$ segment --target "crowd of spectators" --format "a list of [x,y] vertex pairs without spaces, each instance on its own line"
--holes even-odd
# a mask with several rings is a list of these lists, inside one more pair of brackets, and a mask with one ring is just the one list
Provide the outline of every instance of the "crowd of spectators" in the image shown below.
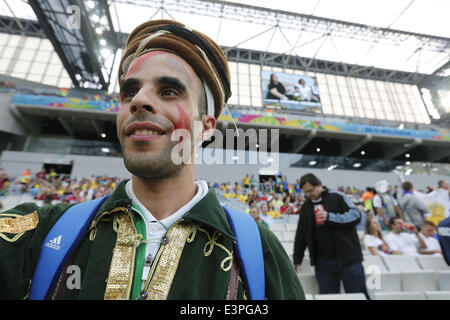
[[53,168],[48,171],[42,170],[33,175],[29,169],[24,170],[19,176],[14,179],[10,179],[6,171],[1,168],[0,179],[0,196],[15,195],[27,193],[40,205],[53,204],[60,202],[71,204],[78,203],[101,197],[112,192],[121,180],[117,177],[97,176],[93,176],[89,178],[72,178],[68,175],[56,173]]
[[65,98],[70,96],[72,98],[79,98],[83,100],[99,101],[108,102],[113,102],[120,103],[120,96],[115,93],[110,93],[106,91],[93,94],[93,93],[84,92],[80,97],[80,93],[70,95],[69,89],[65,88],[46,89],[40,88],[21,87],[17,86],[11,81],[0,81],[0,90],[8,92],[15,92],[25,94],[48,96],[61,97]]
[[[363,233],[361,240],[364,250],[373,255],[400,254],[414,255],[423,254],[433,254],[442,255],[439,243],[436,239],[436,224],[426,219],[427,213],[427,207],[417,199],[411,200],[413,187],[409,181],[402,184],[403,193],[397,192],[399,188],[392,188],[383,180],[376,183],[374,187],[367,187],[364,191],[354,187],[339,187],[338,191],[347,196],[361,211],[363,218]],[[88,178],[72,178],[67,175],[56,173],[53,168],[47,172],[43,169],[33,175],[29,169],[25,170],[17,177],[11,180],[5,169],[0,169],[0,200],[3,196],[27,193],[40,205],[62,202],[72,204],[101,197],[112,192],[121,180],[117,177],[95,176]],[[288,181],[286,176],[271,177],[261,183],[257,181],[254,175],[246,175],[241,182],[207,183],[226,199],[236,199],[244,204],[247,212],[258,222],[270,228],[270,224],[289,215],[298,215],[305,199],[298,180],[293,183]],[[440,185],[448,188],[447,182],[441,180]],[[431,193],[434,188],[428,187],[426,192]],[[407,208],[405,202],[416,207]]]

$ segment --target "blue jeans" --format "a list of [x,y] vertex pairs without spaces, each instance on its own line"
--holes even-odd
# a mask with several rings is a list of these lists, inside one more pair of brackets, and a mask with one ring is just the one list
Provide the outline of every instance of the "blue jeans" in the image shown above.
[[340,293],[340,281],[342,281],[346,293],[364,293],[369,301],[370,299],[366,286],[366,280],[364,268],[361,262],[345,266],[339,265],[336,260],[326,259],[317,259],[315,266],[315,273],[319,288],[319,294],[333,294]]

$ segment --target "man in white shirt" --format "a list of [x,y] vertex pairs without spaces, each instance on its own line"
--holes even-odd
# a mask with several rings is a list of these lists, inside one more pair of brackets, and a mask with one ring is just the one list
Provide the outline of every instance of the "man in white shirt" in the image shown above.
[[375,213],[382,228],[385,229],[389,224],[389,222],[392,217],[401,216],[402,214],[401,210],[397,202],[393,196],[389,192],[389,183],[385,180],[380,180],[375,185],[376,192],[377,192],[372,201]]
[[299,90],[301,97],[302,100],[307,101],[311,101],[312,97],[312,92],[310,87],[308,87],[303,79],[300,79],[299,82],[300,85]]
[[[421,249],[426,249],[426,245],[424,241],[420,236],[415,226],[405,224],[403,220],[395,217],[390,219],[389,224],[392,230],[385,238],[387,244],[391,253],[396,253],[398,252],[403,255],[419,255]],[[413,233],[406,232],[408,230]]]
[[424,241],[426,245],[425,249],[420,250],[420,254],[438,255],[442,256],[442,252],[440,244],[438,240],[434,237],[435,231],[435,226],[433,222],[429,221],[424,221],[420,232],[419,235]]

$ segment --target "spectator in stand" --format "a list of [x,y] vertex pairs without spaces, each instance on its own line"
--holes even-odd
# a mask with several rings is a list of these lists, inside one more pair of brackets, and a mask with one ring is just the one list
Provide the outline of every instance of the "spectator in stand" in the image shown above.
[[424,221],[421,228],[419,235],[424,241],[426,245],[426,249],[421,249],[420,254],[438,255],[442,256],[442,250],[439,241],[435,238],[436,228],[434,223],[430,221]]
[[213,184],[213,188],[215,189],[219,189],[220,188],[220,184],[219,186],[218,182],[216,182]]
[[268,213],[269,211],[269,207],[267,202],[263,202],[260,204],[260,208],[261,218],[269,224],[273,223],[274,218]]
[[0,174],[0,196],[4,196],[4,195],[8,194],[9,190],[9,176],[5,169],[3,168],[2,167]]
[[365,229],[365,233],[363,237],[364,248],[369,251],[372,255],[379,256],[383,256],[389,254],[389,253],[394,254],[400,254],[400,252],[396,251],[389,252],[389,248],[387,244],[384,240],[382,235],[382,231],[379,223],[376,218],[366,219]]
[[371,188],[372,187],[367,187],[365,192],[362,195],[362,200],[364,207],[364,211],[366,214],[368,218],[370,218],[374,216],[373,207],[373,199],[375,195],[376,192],[375,189]]
[[270,82],[268,86],[268,92],[266,98],[267,99],[284,100],[288,100],[287,96],[285,95],[286,91],[286,90],[282,83],[278,82],[278,78],[276,74],[271,74],[270,78]]
[[382,180],[375,183],[376,194],[371,202],[373,202],[374,212],[378,219],[382,228],[385,229],[389,226],[389,222],[391,218],[396,216],[401,217],[402,212],[397,202],[394,198],[389,191],[389,184],[386,180]]
[[401,218],[397,217],[392,217],[389,222],[392,231],[387,235],[386,234],[385,240],[388,246],[391,251],[397,251],[404,255],[419,255],[420,251],[418,250],[426,249],[426,245],[422,237],[420,237],[416,227],[410,224],[406,224]]
[[233,188],[233,193],[234,191],[235,196],[237,196],[239,192],[239,190],[243,189],[242,188],[237,181],[236,183],[235,181],[235,184]]
[[443,220],[439,223],[438,228],[438,238],[442,251],[444,258],[447,264],[450,266],[450,217],[448,218]]
[[273,199],[269,200],[271,205],[276,208],[280,208],[283,204],[283,201],[280,199],[279,198],[278,194],[274,191],[272,195],[272,198]]
[[243,184],[244,188],[249,189],[250,187],[250,179],[248,175],[248,174],[244,177],[243,182]]
[[293,207],[290,202],[290,198],[288,197],[286,197],[283,204],[280,208],[280,214],[289,214],[289,215],[294,213]]
[[259,210],[257,206],[255,205],[254,205],[250,207],[250,212],[249,212],[252,217],[256,222],[257,223],[263,225],[268,228],[269,228],[269,224],[261,218]]
[[287,180],[287,178],[288,177],[284,176],[281,183],[282,186],[281,191],[284,192],[289,192],[289,184]]
[[300,181],[301,180],[297,179],[295,184],[294,185],[294,190],[296,194],[302,193],[301,192],[300,185]]
[[420,229],[426,217],[431,215],[428,208],[423,201],[418,198],[414,193],[414,188],[412,182],[406,181],[402,183],[403,194],[399,197],[398,202],[403,212],[404,217],[406,222],[414,225],[418,229]]
[[282,218],[282,216],[280,212],[275,208],[272,202],[268,202],[268,207],[267,214],[273,218],[274,219]]
[[257,183],[257,182],[253,174],[252,174],[250,178],[250,186],[251,188],[255,187],[256,189]]
[[356,228],[361,219],[361,213],[351,201],[343,194],[336,192],[330,191],[322,186],[322,182],[314,174],[306,174],[300,178],[300,186],[307,199],[301,208],[299,221],[294,244],[294,269],[299,272],[304,255],[305,249],[309,248],[311,265],[315,266],[315,272],[320,294],[340,293],[340,281],[342,281],[346,293],[364,293],[369,300],[366,285],[366,279],[362,262],[363,258],[362,251]]
[[299,87],[300,94],[301,98],[302,101],[306,101],[310,102],[312,99],[312,92],[310,87],[306,85],[304,79],[300,79],[298,82],[300,86]]
[[314,76],[313,79],[313,83],[311,87],[312,97],[311,101],[312,100],[314,102],[320,102],[320,94],[319,89],[317,84],[317,80]]
[[244,189],[240,195],[238,195],[238,198],[241,202],[246,203],[247,203],[248,199],[247,190]]

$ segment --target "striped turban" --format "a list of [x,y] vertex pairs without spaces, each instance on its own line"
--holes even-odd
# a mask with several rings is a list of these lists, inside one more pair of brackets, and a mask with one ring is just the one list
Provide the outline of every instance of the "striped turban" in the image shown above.
[[192,68],[203,82],[205,90],[208,113],[216,118],[220,116],[223,107],[231,95],[230,84],[230,75],[227,61],[223,52],[215,42],[205,35],[197,31],[191,29],[178,22],[170,20],[155,20],[143,23],[134,29],[127,38],[126,46],[122,56],[119,71],[119,85],[122,85],[128,70],[133,61],[142,55],[152,51],[166,51],[177,55],[184,59]]

